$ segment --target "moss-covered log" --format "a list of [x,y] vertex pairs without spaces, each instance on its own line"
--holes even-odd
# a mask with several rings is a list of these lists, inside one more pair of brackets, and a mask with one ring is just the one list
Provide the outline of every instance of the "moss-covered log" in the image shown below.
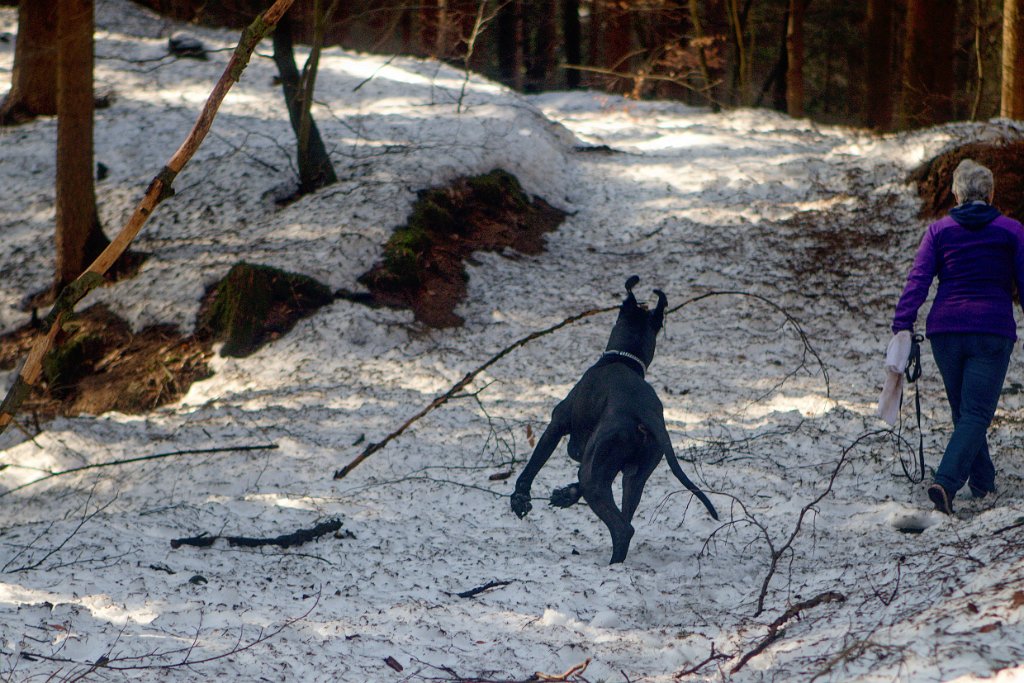
[[206,293],[195,331],[200,337],[224,342],[220,355],[242,357],[249,355],[268,342],[291,330],[299,319],[306,317],[333,300],[332,292],[324,285],[309,277],[269,267],[242,262],[233,266],[226,276]]

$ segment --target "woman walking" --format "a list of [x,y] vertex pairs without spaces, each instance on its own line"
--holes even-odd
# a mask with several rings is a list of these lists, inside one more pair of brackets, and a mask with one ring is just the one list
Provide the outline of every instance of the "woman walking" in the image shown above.
[[965,482],[976,499],[995,491],[995,473],[986,435],[996,409],[1017,333],[1013,312],[1014,288],[1024,293],[1024,225],[1003,215],[993,206],[994,182],[991,170],[967,158],[954,169],[952,189],[957,205],[942,219],[929,226],[921,242],[894,315],[892,333],[906,336],[912,333],[920,306],[926,301],[933,278],[938,276],[938,289],[926,323],[926,334],[942,377],[955,428],[927,493],[936,510],[952,515],[954,498]]

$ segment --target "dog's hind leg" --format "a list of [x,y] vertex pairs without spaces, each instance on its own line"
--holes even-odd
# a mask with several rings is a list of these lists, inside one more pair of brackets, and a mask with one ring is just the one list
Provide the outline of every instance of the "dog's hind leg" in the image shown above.
[[576,504],[582,496],[582,488],[578,481],[564,487],[554,489],[550,498],[550,504],[557,507],[566,508]]
[[642,496],[645,485],[650,476],[656,468],[660,460],[660,452],[652,452],[649,456],[645,457],[641,463],[634,467],[629,467],[623,472],[622,483],[622,512],[626,520],[631,523]]
[[612,485],[620,469],[621,455],[613,451],[621,445],[613,438],[594,435],[585,453],[580,470],[580,482],[585,500],[598,517],[605,523],[612,537],[613,550],[610,564],[620,563],[625,560],[634,531],[632,526],[615,503],[612,492]]

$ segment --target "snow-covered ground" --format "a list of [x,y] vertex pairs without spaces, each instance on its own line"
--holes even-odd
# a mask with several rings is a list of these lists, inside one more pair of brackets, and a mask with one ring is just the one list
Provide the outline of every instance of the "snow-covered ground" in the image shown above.
[[[464,328],[430,332],[405,312],[367,309],[340,299],[248,359],[216,359],[214,377],[193,386],[184,400],[143,417],[114,414],[53,421],[31,440],[11,429],[0,462],[0,680],[290,680],[313,681],[518,680],[590,664],[570,678],[598,682],[697,680],[943,681],[1024,678],[1024,485],[1022,370],[1014,361],[991,438],[1001,487],[994,499],[961,502],[953,519],[931,513],[922,485],[908,482],[898,460],[914,461],[873,414],[890,315],[924,224],[907,171],[952,144],[1023,135],[1009,122],[962,124],[884,137],[747,108],[717,114],[675,103],[635,102],[597,93],[557,93],[527,98],[435,62],[327,51],[322,59],[315,113],[341,181],[283,209],[272,201],[294,182],[292,135],[266,44],[223,105],[211,135],[137,240],[137,249],[152,253],[138,278],[91,294],[140,327],[163,321],[191,330],[202,291],[240,260],[283,267],[352,290],[393,228],[404,222],[417,190],[499,167],[514,173],[528,191],[571,213],[540,256],[480,254],[471,265]],[[648,483],[627,562],[611,567],[608,531],[585,506],[556,511],[539,500],[525,521],[510,513],[508,493],[551,409],[603,348],[613,315],[595,315],[517,349],[339,482],[331,474],[505,346],[581,311],[618,303],[626,276],[641,276],[640,292],[661,287],[675,306],[710,292],[742,291],[701,298],[670,315],[648,378],[660,393],[682,467],[711,495],[723,518],[716,524],[662,466]],[[98,88],[113,95],[113,107],[96,112],[96,156],[111,172],[97,187],[103,223],[112,234],[187,132],[229,55],[234,33],[191,29],[216,51],[208,62],[166,58],[166,37],[181,28],[120,0],[99,0],[96,50]],[[0,131],[0,329],[11,330],[27,319],[17,304],[48,283],[52,264],[54,120]],[[339,533],[290,549],[171,547],[170,540],[202,533],[272,537],[333,519],[343,523]],[[928,464],[934,467],[949,431],[940,381],[927,353],[922,391]],[[180,450],[274,444],[278,449],[184,455],[59,477],[9,493],[52,470]],[[537,478],[537,497],[575,479],[563,446]],[[0,78],[9,78],[14,40],[0,41]],[[0,32],[16,32],[16,10],[1,9]],[[491,582],[508,582],[469,599],[456,595]]]

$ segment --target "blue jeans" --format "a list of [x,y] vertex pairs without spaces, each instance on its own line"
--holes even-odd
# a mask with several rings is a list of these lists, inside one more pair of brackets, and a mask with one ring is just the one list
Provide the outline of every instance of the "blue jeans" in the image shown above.
[[931,336],[930,341],[933,356],[943,379],[954,425],[954,430],[933,480],[942,486],[952,498],[967,482],[974,489],[985,492],[995,491],[995,471],[988,448],[986,433],[995,413],[1014,343],[1012,339],[998,335],[974,333],[944,333]]

